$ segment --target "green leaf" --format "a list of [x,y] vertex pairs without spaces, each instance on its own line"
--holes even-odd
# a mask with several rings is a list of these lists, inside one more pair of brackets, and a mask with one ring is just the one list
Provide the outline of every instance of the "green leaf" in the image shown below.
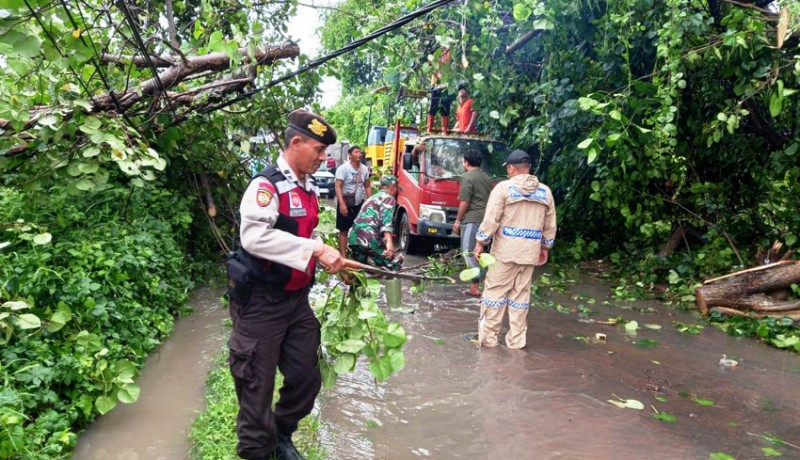
[[594,139],[595,138],[586,138],[580,143],[579,143],[577,147],[580,149],[585,149],[587,148],[593,143]]
[[480,274],[480,269],[477,267],[467,269],[463,270],[459,273],[459,279],[465,282],[470,281],[475,278]]
[[518,22],[522,22],[527,20],[532,13],[532,9],[524,3],[515,3],[513,9],[513,15],[514,19]]
[[39,125],[45,126],[52,127],[58,123],[58,118],[51,114],[50,115],[46,115],[36,120]]
[[720,452],[715,452],[717,453],[711,453],[709,457],[709,460],[736,460],[736,458],[728,454]]
[[532,25],[533,29],[538,30],[552,30],[554,27],[553,23],[547,19],[543,18],[539,18],[541,19],[534,20]]
[[347,353],[358,353],[366,344],[363,340],[355,339],[349,339],[336,345],[336,347],[339,351]]
[[79,190],[84,191],[88,191],[93,190],[96,186],[96,185],[92,180],[85,178],[82,179],[75,183],[75,187]]
[[95,406],[100,413],[100,414],[104,415],[112,410],[117,404],[116,400],[104,395],[102,395],[97,398],[95,402]]
[[792,156],[797,152],[798,148],[800,145],[796,142],[795,142],[785,149],[784,154],[788,156]]
[[389,360],[394,373],[401,371],[405,366],[405,361],[404,354],[399,348],[393,348],[388,351]]
[[53,313],[53,314],[49,320],[47,326],[48,331],[55,332],[63,328],[72,318],[72,314],[68,307],[65,309],[60,309]]
[[38,234],[34,236],[32,241],[34,245],[44,245],[50,243],[52,239],[52,235],[50,233],[44,232],[45,233]]
[[628,408],[638,410],[644,410],[644,404],[637,400],[628,399],[626,400],[608,400],[608,402],[620,408]]
[[355,365],[356,359],[354,354],[345,353],[336,358],[333,368],[337,374],[342,374],[351,371]]
[[473,79],[480,81],[484,80],[484,75],[480,73],[477,73],[473,75]]
[[498,111],[496,110],[492,110],[489,114],[489,116],[493,119],[499,119],[500,117],[500,115]]
[[127,383],[120,388],[117,393],[117,396],[120,402],[128,404],[136,403],[140,394],[140,389],[137,384],[131,383]]
[[224,37],[221,31],[214,31],[209,38],[208,47],[211,51],[218,52],[225,52],[226,48],[225,44]]
[[625,331],[628,332],[634,332],[638,330],[638,322],[634,320],[630,321],[625,324]]
[[692,398],[693,401],[700,405],[705,406],[713,406],[714,402],[710,400],[699,398],[695,396],[695,397]]
[[649,329],[655,330],[659,330],[663,327],[661,325],[655,324],[644,324],[645,327]]
[[[13,55],[29,58],[37,57],[41,48],[41,43],[36,36],[24,34],[18,34],[13,45]],[[11,30],[8,35],[15,31]]]
[[387,331],[383,336],[384,343],[386,347],[391,348],[399,347],[405,343],[407,339],[405,331],[402,326],[398,323],[393,322],[388,325]]
[[33,314],[27,313],[23,314],[20,314],[17,319],[17,326],[22,329],[26,330],[29,329],[33,329],[41,327],[41,321],[39,317]]
[[370,371],[373,376],[379,381],[386,380],[392,373],[392,366],[390,361],[388,357],[382,357],[380,358],[374,358],[370,360]]
[[479,262],[481,266],[485,268],[495,264],[496,263],[496,259],[495,258],[492,254],[488,253],[482,253],[479,257]]
[[665,422],[671,423],[675,423],[677,419],[675,416],[669,413],[665,412],[659,412],[661,413],[654,414],[653,417],[658,420]]
[[780,113],[782,109],[782,96],[777,93],[771,94],[769,107],[770,113],[773,118],[777,117]]
[[775,457],[782,456],[782,452],[770,447],[762,447],[762,451],[765,456],[768,457]]
[[20,300],[16,301],[10,301],[4,302],[2,306],[6,308],[8,308],[14,311],[30,308],[30,306],[27,302]]
[[597,149],[591,147],[588,151],[587,160],[587,164],[590,164],[596,159],[597,155]]

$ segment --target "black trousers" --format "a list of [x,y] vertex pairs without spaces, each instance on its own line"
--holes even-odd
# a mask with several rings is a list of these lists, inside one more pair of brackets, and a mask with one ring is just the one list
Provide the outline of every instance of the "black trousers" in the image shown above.
[[444,89],[431,89],[430,102],[428,111],[428,115],[435,115],[439,113],[443,116],[449,117],[450,107],[453,101],[453,97],[447,93]]
[[[300,420],[311,412],[321,386],[321,375],[317,366],[320,341],[320,325],[309,305],[309,288],[298,291],[281,291],[268,286],[256,285],[245,305],[230,304],[230,311],[233,322],[233,331],[229,341],[229,363],[239,404],[239,411],[237,419],[238,455],[246,459],[264,457],[271,453],[276,446],[279,432],[289,434],[295,431]],[[272,404],[276,367],[285,376],[279,399],[273,412]]]

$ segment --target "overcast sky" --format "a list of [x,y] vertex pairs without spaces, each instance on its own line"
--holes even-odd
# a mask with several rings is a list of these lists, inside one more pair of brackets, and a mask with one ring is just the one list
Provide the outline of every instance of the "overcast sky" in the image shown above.
[[[298,6],[297,15],[289,22],[289,31],[293,39],[298,42],[301,52],[307,55],[312,59],[320,57],[321,46],[318,31],[322,26],[322,22],[320,18],[318,10],[307,6]],[[321,84],[321,91],[320,102],[323,107],[330,107],[337,101],[341,92],[341,88],[338,80],[328,77],[324,77]],[[340,2],[337,0],[304,0],[303,3],[325,6],[334,6]]]

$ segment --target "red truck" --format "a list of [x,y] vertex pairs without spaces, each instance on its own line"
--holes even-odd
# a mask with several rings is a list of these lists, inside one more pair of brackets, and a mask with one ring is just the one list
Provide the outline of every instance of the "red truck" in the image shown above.
[[481,152],[484,158],[481,168],[498,182],[506,177],[504,162],[509,150],[505,144],[477,135],[462,135],[455,133],[450,135],[432,134],[420,138],[416,128],[403,126],[398,121],[393,132],[387,133],[386,151],[385,158],[391,159],[391,170],[398,178],[399,189],[395,214],[395,230],[398,236],[400,249],[409,254],[430,252],[434,244],[440,243],[456,245],[458,236],[452,233],[452,226],[457,214],[459,202],[460,176],[464,173],[463,156],[466,150],[475,149]]

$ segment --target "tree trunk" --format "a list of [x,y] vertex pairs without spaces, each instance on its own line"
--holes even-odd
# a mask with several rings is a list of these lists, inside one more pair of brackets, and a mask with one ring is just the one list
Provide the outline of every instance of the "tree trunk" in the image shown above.
[[[741,271],[707,281],[702,287],[697,288],[695,292],[697,305],[703,314],[709,314],[709,306],[729,306],[739,302],[748,302],[742,299],[758,293],[763,293],[788,287],[792,284],[800,283],[800,261],[782,261],[776,263]],[[768,298],[764,296],[756,299],[762,302],[751,302],[758,305],[766,306],[763,300]],[[770,301],[770,306],[775,307],[776,302]]]

